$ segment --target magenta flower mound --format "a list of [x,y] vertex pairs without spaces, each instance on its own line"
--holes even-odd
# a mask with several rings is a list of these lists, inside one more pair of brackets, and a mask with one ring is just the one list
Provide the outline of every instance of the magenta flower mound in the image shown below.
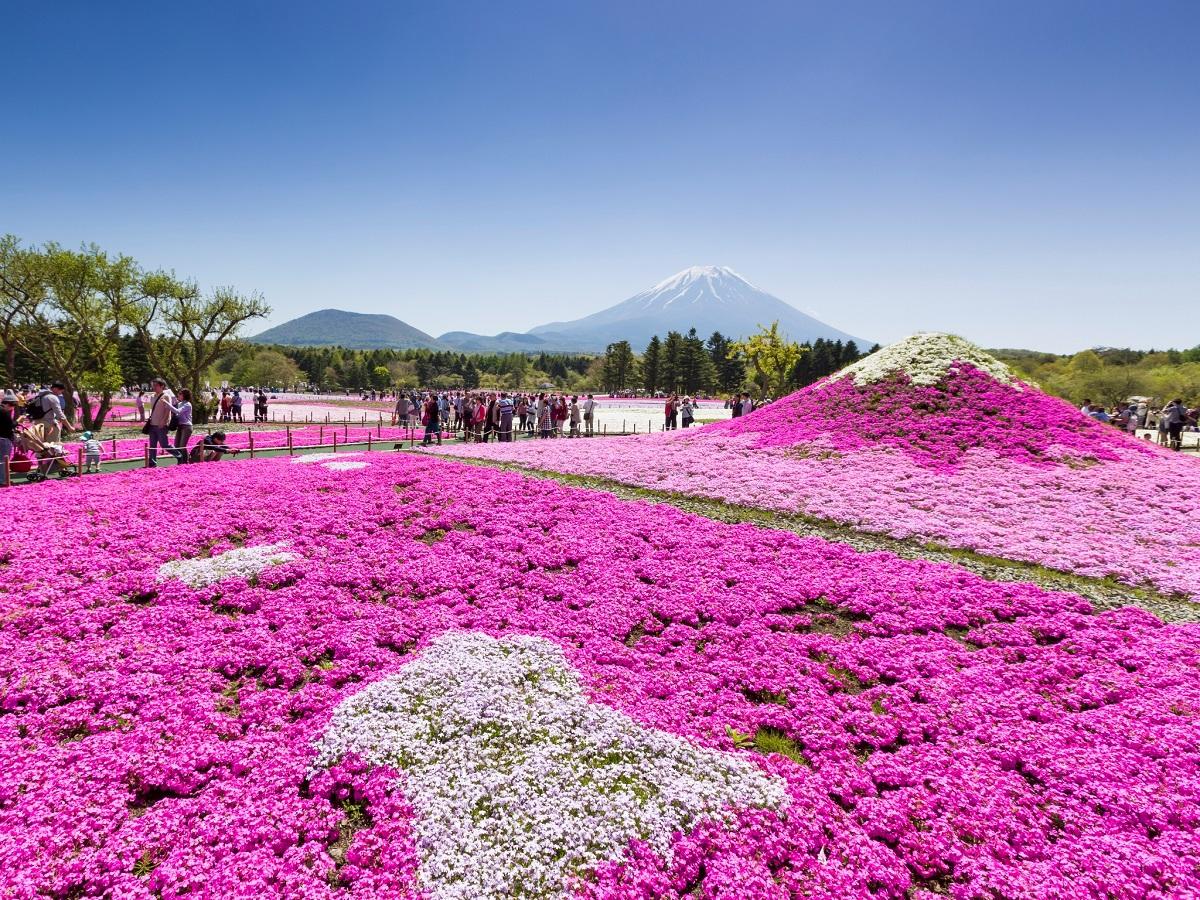
[[[534,468],[610,478],[629,484],[821,518],[869,532],[956,547],[1094,577],[1112,577],[1129,584],[1149,584],[1165,592],[1200,598],[1200,467],[1195,460],[1132,438],[1027,385],[996,375],[1004,367],[964,341],[943,336],[918,336],[857,363],[848,375],[822,381],[742,417],[692,430],[617,439],[447,446],[433,452],[511,461]],[[988,372],[949,355],[959,351],[996,371]],[[910,363],[910,369],[887,367],[887,361]]]
[[[1167,626],[1136,608],[1097,615],[1083,599],[1023,584],[989,583],[952,566],[900,560],[775,530],[720,524],[673,509],[406,453],[357,455],[370,466],[350,473],[276,459],[143,471],[22,488],[0,528],[0,895],[8,897],[430,897],[455,873],[502,892],[513,871],[471,872],[480,859],[536,864],[538,895],[614,898],[1192,897],[1200,892],[1200,627]],[[469,823],[451,813],[481,795],[523,810],[551,804],[562,818],[519,833],[473,801]],[[517,669],[461,663],[454,703],[437,667],[466,647],[477,661],[507,645],[529,650]],[[479,860],[427,838],[458,822],[459,847],[484,838]],[[606,827],[584,835],[576,813],[590,805]],[[417,720],[428,729],[416,746],[400,740]],[[515,781],[505,771],[547,776]],[[492,741],[507,728],[525,737]]]

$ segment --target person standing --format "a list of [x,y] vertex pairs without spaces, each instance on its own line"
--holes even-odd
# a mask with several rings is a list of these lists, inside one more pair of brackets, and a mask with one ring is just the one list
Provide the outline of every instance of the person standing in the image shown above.
[[551,437],[553,426],[553,414],[549,398],[544,393],[539,396],[537,418],[539,433],[539,437],[547,439]]
[[579,405],[577,396],[573,396],[571,400],[569,411],[570,433],[570,437],[576,437],[580,436],[580,426],[582,419],[582,414]]
[[440,447],[441,441],[439,414],[439,405],[437,399],[430,394],[424,404],[422,420],[425,426],[425,431],[422,446],[429,446],[435,436]]
[[554,427],[555,437],[560,436],[564,433],[567,420],[569,415],[566,396],[564,395],[557,398],[554,408]]
[[518,397],[515,409],[518,421],[519,428],[523,433],[526,429],[529,412],[529,405],[527,397],[523,394]]
[[176,463],[180,462],[181,452],[170,445],[169,434],[172,415],[177,412],[166,389],[166,382],[161,378],[154,378],[151,383],[154,396],[145,430],[149,438],[149,467],[156,468],[159,447],[175,457]]
[[0,478],[2,475],[4,466],[12,458],[15,440],[15,422],[17,415],[17,396],[13,391],[7,390],[0,399]]
[[498,404],[500,421],[499,426],[499,440],[503,442],[511,442],[513,439],[513,424],[514,408],[512,400],[507,393],[502,393]]
[[691,398],[685,396],[682,401],[680,408],[682,421],[682,428],[686,429],[690,427],[694,420],[694,407]]
[[588,394],[583,404],[583,416],[585,436],[594,436],[594,421],[596,406],[597,405],[592,394]]
[[220,421],[226,422],[231,420],[232,400],[228,390],[223,390],[221,395],[220,404]]
[[63,430],[69,432],[73,430],[63,410],[61,399],[65,389],[62,383],[57,381],[52,383],[50,389],[38,398],[42,414],[38,421],[41,423],[43,431],[42,440],[46,443],[61,443]]
[[180,404],[175,408],[178,421],[174,439],[174,447],[182,453],[177,458],[180,463],[186,463],[188,459],[188,445],[193,432],[193,415],[192,396],[190,390],[184,389],[180,391]]
[[145,392],[139,389],[135,401],[136,413],[138,422],[144,422],[146,418],[145,402],[144,398]]
[[240,389],[235,389],[232,396],[231,409],[232,417],[233,421],[239,422],[243,422],[243,414],[242,410],[243,402]]
[[1177,451],[1182,450],[1182,431],[1188,416],[1187,410],[1180,399],[1174,399],[1163,412],[1166,417],[1170,448]]

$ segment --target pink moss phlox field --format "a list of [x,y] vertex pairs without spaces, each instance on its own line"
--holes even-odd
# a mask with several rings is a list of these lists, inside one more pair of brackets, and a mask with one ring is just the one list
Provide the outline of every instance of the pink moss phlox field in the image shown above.
[[[1137,608],[1097,614],[1077,596],[982,580],[955,567],[871,554],[781,531],[716,523],[674,509],[410,454],[373,453],[365,470],[333,471],[280,458],[149,471],[22,488],[0,525],[0,892],[7,897],[413,897],[422,857],[401,776],[350,757],[313,775],[316,745],[339,701],[400,670],[438,636],[455,631],[537,635],[562,648],[590,697],[650,726],[747,759],[785,781],[790,803],[779,812],[743,809],[734,828],[713,822],[676,835],[670,860],[636,844],[572,888],[588,898],[894,898],[1195,897],[1200,891],[1200,628],[1165,625]],[[164,562],[282,544],[293,557],[258,573],[197,588],[156,576]]]
[[535,468],[609,478],[639,486],[817,517],[902,539],[913,538],[1096,577],[1112,577],[1129,584],[1150,584],[1166,592],[1200,597],[1200,466],[1197,461],[1130,437],[1033,388],[1006,385],[972,367],[959,364],[935,386],[914,385],[904,374],[859,386],[851,377],[817,383],[743,417],[690,430],[629,438],[452,446],[436,452],[516,462]]

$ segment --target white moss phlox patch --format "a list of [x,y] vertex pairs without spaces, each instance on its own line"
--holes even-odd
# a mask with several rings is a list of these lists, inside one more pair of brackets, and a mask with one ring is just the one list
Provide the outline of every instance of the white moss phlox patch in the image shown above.
[[331,460],[342,459],[359,455],[357,452],[341,453],[331,453],[314,453],[292,457],[292,462],[298,464],[312,464],[325,463]]
[[251,547],[235,548],[212,557],[174,560],[160,566],[157,573],[160,580],[177,579],[194,588],[206,586],[228,578],[248,578],[261,572],[270,566],[280,564],[295,558],[295,554],[285,551],[286,544],[278,543]]
[[335,471],[348,471],[364,469],[370,466],[370,463],[360,461],[350,460],[340,461],[323,462],[321,467],[327,469]]
[[933,332],[916,334],[886,347],[842,369],[830,377],[830,382],[850,375],[859,384],[874,383],[901,372],[907,374],[914,384],[931,385],[940,382],[955,363],[966,363],[1017,389],[1021,388],[1010,368],[970,342],[958,336]]
[[448,633],[436,639],[413,663],[340,703],[319,745],[318,765],[329,765],[351,752],[404,773],[403,791],[416,812],[415,843],[421,853],[418,876],[421,889],[437,900],[569,896],[571,879],[605,861],[619,859],[631,839],[640,839],[669,860],[673,835],[704,819],[730,821],[734,807],[783,808],[786,796],[783,780],[767,774],[743,755],[698,747],[678,736],[642,726],[623,713],[588,699],[559,647],[544,639],[526,635],[498,640],[480,633]]

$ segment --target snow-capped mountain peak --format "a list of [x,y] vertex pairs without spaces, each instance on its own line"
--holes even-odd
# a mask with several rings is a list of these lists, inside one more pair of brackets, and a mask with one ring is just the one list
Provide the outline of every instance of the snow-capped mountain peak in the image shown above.
[[621,305],[642,310],[663,310],[674,307],[707,306],[730,306],[735,307],[745,305],[753,296],[762,292],[727,266],[692,266],[659,283],[649,290],[635,296]]
[[734,279],[749,285],[748,281],[728,267],[722,266],[692,266],[658,283],[646,293],[650,294],[667,291],[677,290],[688,285],[704,280],[720,282],[727,279]]

